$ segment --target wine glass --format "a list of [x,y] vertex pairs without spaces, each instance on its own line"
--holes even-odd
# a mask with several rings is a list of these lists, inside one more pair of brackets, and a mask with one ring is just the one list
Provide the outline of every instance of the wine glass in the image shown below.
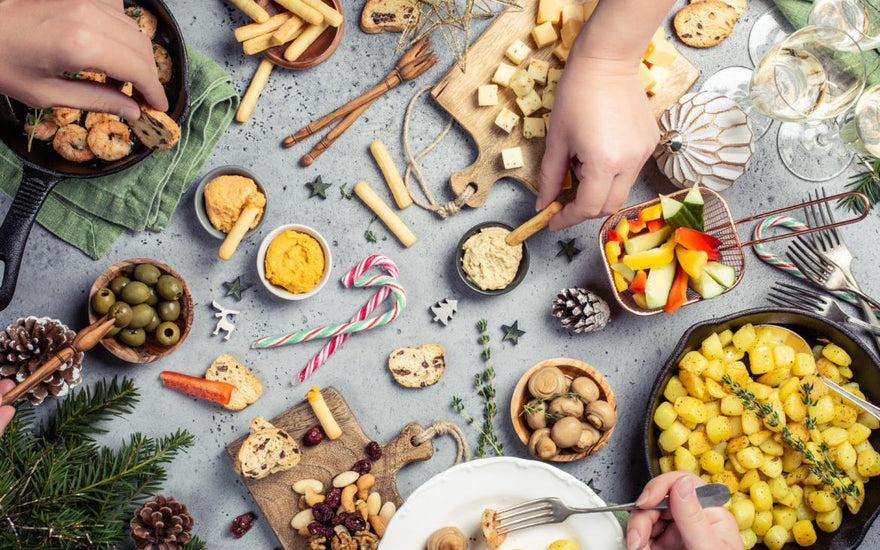
[[760,61],[773,46],[779,43],[794,30],[779,8],[773,7],[757,18],[750,31],[748,43],[749,54],[753,65],[757,66]]
[[880,83],[866,89],[861,96],[854,107],[845,120],[840,130],[840,136],[843,142],[847,144],[859,155],[880,158]]
[[776,142],[783,163],[795,175],[808,181],[824,181],[840,174],[850,163],[853,155],[838,137],[838,129],[834,119],[852,107],[864,89],[866,76],[865,61],[858,44],[844,31],[828,27],[808,26],[793,33],[767,53],[755,69],[750,83],[750,97],[757,111],[783,122]]
[[734,100],[747,115],[753,132],[754,141],[761,139],[774,123],[773,119],[759,112],[749,98],[749,86],[753,71],[746,67],[735,66],[721,69],[706,79],[701,87],[701,91],[712,91],[720,93]]
[[880,46],[880,13],[877,8],[867,3],[863,0],[815,0],[808,17],[809,25],[832,27],[845,31],[852,39],[856,41],[862,50],[870,50]]

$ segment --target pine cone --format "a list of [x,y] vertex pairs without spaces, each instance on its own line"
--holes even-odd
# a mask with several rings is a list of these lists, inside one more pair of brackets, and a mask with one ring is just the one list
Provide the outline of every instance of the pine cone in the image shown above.
[[194,522],[185,505],[171,497],[157,495],[140,509],[136,510],[130,522],[131,536],[137,550],[180,550],[191,541]]
[[[0,333],[0,379],[11,379],[18,383],[23,381],[55,353],[73,341],[75,333],[58,320],[47,318],[26,317],[17,321]],[[40,405],[48,395],[59,397],[66,395],[70,389],[81,383],[81,368],[84,353],[78,352],[54,373],[32,389],[26,396],[32,405]]]
[[603,329],[610,320],[610,310],[608,304],[596,294],[586,289],[580,288],[568,288],[560,291],[557,298],[552,301],[551,314],[558,319],[563,327],[575,333],[591,332]]

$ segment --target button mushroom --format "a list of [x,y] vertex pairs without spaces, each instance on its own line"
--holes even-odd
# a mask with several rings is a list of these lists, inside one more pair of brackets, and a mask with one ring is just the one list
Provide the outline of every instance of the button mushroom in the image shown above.
[[529,378],[528,385],[529,392],[534,398],[546,399],[556,394],[565,393],[566,387],[566,378],[560,369],[552,367],[545,367],[539,370]]
[[577,442],[572,448],[578,452],[588,452],[598,442],[601,437],[601,433],[591,425],[585,422],[581,422],[582,430],[580,437]]
[[529,450],[533,456],[543,459],[548,459],[556,456],[559,451],[557,446],[551,437],[551,430],[548,428],[541,428],[532,433],[529,442]]
[[427,550],[467,550],[468,544],[467,538],[457,527],[444,527],[434,532],[429,538],[427,544]]
[[598,400],[590,403],[586,408],[585,417],[587,421],[600,431],[606,431],[612,428],[616,422],[616,410],[606,401]]
[[582,376],[574,379],[571,385],[570,391],[579,394],[584,402],[585,404],[600,399],[600,390],[598,386],[591,378]]
[[547,427],[548,421],[546,414],[547,410],[546,403],[537,399],[535,399],[526,405],[523,412],[525,416],[527,424],[531,429],[535,430]]
[[584,403],[575,397],[562,396],[557,398],[550,402],[548,409],[549,415],[557,419],[570,416],[580,418],[584,413]]
[[559,448],[569,448],[577,444],[581,436],[583,430],[581,422],[578,418],[568,416],[561,419],[554,423],[551,429],[551,437]]

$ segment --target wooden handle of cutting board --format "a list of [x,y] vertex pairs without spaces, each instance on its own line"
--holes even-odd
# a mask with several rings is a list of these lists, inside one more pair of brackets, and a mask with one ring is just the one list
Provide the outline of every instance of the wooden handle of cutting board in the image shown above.
[[563,209],[563,203],[554,201],[533,217],[509,233],[505,239],[505,243],[510,246],[514,246],[520,244],[533,235],[547,226],[554,215]]
[[[426,430],[418,423],[410,423],[405,426],[397,437],[383,447],[382,470],[392,476],[396,476],[403,467],[411,463],[431,459],[434,453],[432,441],[428,441],[417,446],[413,444],[412,439]],[[402,499],[397,492],[396,483],[393,484],[393,495],[398,506],[402,504]]]
[[515,177],[515,172],[522,169],[508,171],[511,174],[499,174],[499,170],[489,162],[485,162],[481,153],[474,163],[461,171],[454,173],[450,176],[450,184],[456,196],[460,196],[469,185],[476,187],[473,196],[465,203],[471,207],[480,207],[485,203],[492,186],[500,177],[507,176]]

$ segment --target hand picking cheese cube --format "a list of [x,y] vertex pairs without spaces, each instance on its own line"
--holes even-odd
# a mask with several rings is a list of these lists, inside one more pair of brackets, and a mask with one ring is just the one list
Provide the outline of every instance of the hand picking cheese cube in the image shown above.
[[505,169],[511,169],[522,168],[524,164],[521,147],[514,147],[507,149],[503,149],[501,153],[503,165]]
[[526,70],[521,68],[516,70],[514,74],[511,76],[509,86],[511,90],[513,90],[517,97],[523,97],[529,94],[534,88],[535,82],[529,76]]
[[556,41],[558,37],[552,22],[548,21],[535,27],[534,27],[531,33],[534,40],[538,48],[542,48]]
[[528,139],[541,137],[545,137],[545,123],[542,118],[530,117],[524,117],[523,136]]
[[511,76],[516,72],[517,68],[505,62],[501,62],[496,70],[492,79],[492,82],[501,86],[508,87],[509,85]]
[[650,69],[644,62],[639,64],[638,74],[645,90],[647,92],[652,90],[656,84],[655,78]]
[[487,85],[482,85],[478,87],[478,106],[493,106],[498,104],[498,86],[494,84],[489,84]]
[[524,116],[529,116],[535,112],[542,108],[542,102],[536,91],[532,90],[527,96],[516,98],[516,103],[520,108]]
[[563,69],[555,68],[550,68],[548,72],[547,83],[549,85],[558,83],[563,73]]
[[561,15],[561,10],[562,8],[560,0],[540,0],[538,9],[537,22],[540,25],[549,22],[553,24],[559,23]]
[[542,85],[546,83],[549,69],[549,63],[545,61],[537,59],[532,59],[529,61],[528,72],[528,76],[536,82],[542,84]]
[[520,118],[518,115],[506,108],[502,108],[495,120],[495,125],[497,126],[509,134],[516,126]]
[[563,6],[562,13],[562,25],[561,34],[563,46],[570,48],[578,34],[584,24],[584,13],[582,4],[571,5]]
[[542,95],[542,107],[548,110],[552,110],[553,108],[555,97],[555,90],[545,89]]
[[660,39],[654,38],[650,43],[643,57],[648,62],[652,65],[658,65],[668,67],[675,60],[677,53],[673,45],[664,38]]
[[565,46],[564,44],[559,44],[553,51],[553,55],[563,63],[567,61],[570,52],[570,48]]
[[532,50],[525,44],[521,40],[517,39],[509,46],[505,53],[505,54],[513,63],[517,65],[521,63],[531,54]]

